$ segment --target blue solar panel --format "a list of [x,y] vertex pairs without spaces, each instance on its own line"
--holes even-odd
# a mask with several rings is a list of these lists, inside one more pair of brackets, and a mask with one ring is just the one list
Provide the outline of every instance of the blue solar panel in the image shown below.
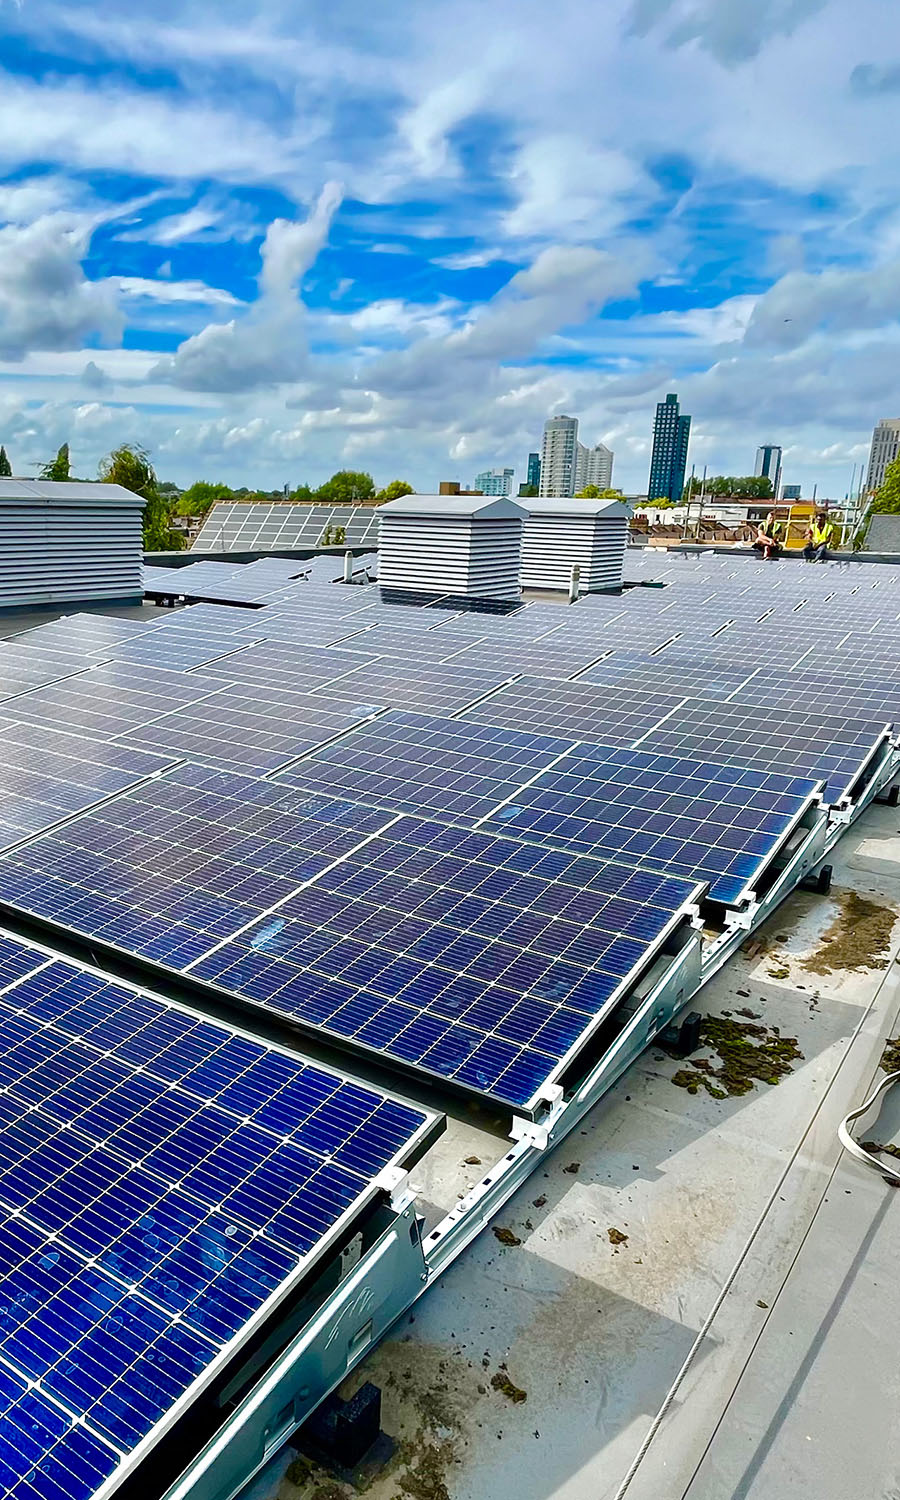
[[3,1495],[22,1500],[88,1500],[110,1476],[123,1479],[139,1444],[145,1449],[161,1435],[176,1403],[223,1368],[235,1350],[377,1191],[373,1177],[421,1148],[439,1125],[435,1116],[252,1038],[5,937],[1,944],[33,972],[0,991],[0,1479]]
[[86,655],[81,656],[43,650],[17,642],[3,641],[0,645],[0,699],[7,699],[74,674],[90,666],[94,658]]
[[0,847],[6,847],[47,828],[172,765],[174,758],[98,743],[33,724],[0,718]]
[[457,821],[473,821],[493,809],[570,747],[571,742],[533,734],[521,734],[472,722],[394,711],[372,722],[279,775],[278,781],[397,810],[439,812]]
[[375,659],[364,663],[334,681],[324,680],[314,691],[319,695],[349,697],[399,708],[445,716],[465,708],[502,684],[508,675],[502,667],[482,672],[453,664],[403,660]]
[[0,860],[0,897],[11,904],[126,951],[202,978],[308,1025],[513,1104],[525,1105],[641,965],[700,888],[695,884],[406,817],[400,819],[316,795],[195,768],[180,768]]
[[192,705],[174,711],[124,736],[122,743],[139,745],[204,764],[254,775],[270,773],[370,718],[375,709],[369,705],[355,705],[286,692],[262,684],[223,686],[222,690]]
[[11,717],[41,725],[50,724],[96,738],[114,738],[183,704],[196,702],[221,686],[200,678],[187,676],[181,671],[168,671],[128,663],[108,662],[8,701],[5,712]]
[[822,787],[820,783],[767,771],[733,768],[639,750],[611,752],[575,750],[538,779],[483,826],[535,838],[559,846],[623,860],[632,865],[666,870],[687,879],[710,881],[710,896],[723,903],[741,902]]
[[614,686],[606,688],[524,676],[472,708],[468,716],[480,722],[506,728],[584,740],[614,746],[631,744],[655,725],[683,701],[683,694],[658,691],[632,692]]
[[776,769],[783,774],[826,780],[826,800],[837,803],[847,792],[886,735],[887,714],[882,719],[798,711],[784,707],[773,713],[770,709],[749,704],[713,702],[698,698],[683,705],[642,741],[641,749],[760,770]]
[[191,965],[189,972],[256,1003],[333,1034],[349,1045],[364,1047],[507,1104],[529,1108],[608,1007],[615,1002],[701,889],[694,883],[404,817],[246,931]]

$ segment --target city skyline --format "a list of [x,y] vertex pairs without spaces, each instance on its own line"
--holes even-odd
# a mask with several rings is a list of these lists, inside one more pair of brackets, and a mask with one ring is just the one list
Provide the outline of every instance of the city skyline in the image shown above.
[[99,457],[123,440],[144,444],[162,477],[184,483],[198,477],[260,487],[319,482],[341,467],[370,469],[382,485],[399,473],[426,491],[434,474],[524,463],[548,413],[578,412],[583,432],[616,452],[616,484],[641,493],[649,468],[653,406],[675,389],[694,420],[690,460],[712,472],[741,471],[770,434],[784,445],[784,467],[808,491],[843,493],[868,458],[873,425],[896,414],[898,215],[891,153],[875,145],[898,137],[900,102],[889,49],[898,29],[895,0],[809,0],[752,7],[734,0],[625,0],[599,13],[565,0],[552,28],[534,7],[479,7],[473,50],[469,8],[344,5],[296,12],[259,0],[242,9],[170,0],[164,20],[116,0],[66,6],[35,0],[4,7],[4,174],[0,197],[0,433],[17,473],[31,474],[67,440],[77,473],[93,474]]

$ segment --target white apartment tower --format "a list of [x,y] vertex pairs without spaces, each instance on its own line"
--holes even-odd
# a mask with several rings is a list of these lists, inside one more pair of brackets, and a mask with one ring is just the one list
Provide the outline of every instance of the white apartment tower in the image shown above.
[[511,494],[514,472],[514,468],[507,468],[483,471],[475,476],[474,489],[487,496],[507,496]]
[[900,455],[900,419],[885,419],[878,423],[874,430],[865,488],[868,493],[880,489],[884,482],[886,470]]
[[541,497],[569,497],[575,493],[576,463],[578,440],[578,419],[563,415],[549,418],[544,427],[541,461],[540,492]]
[[601,491],[611,488],[614,453],[601,442],[590,448],[578,442],[576,449],[575,495],[588,486],[595,486]]

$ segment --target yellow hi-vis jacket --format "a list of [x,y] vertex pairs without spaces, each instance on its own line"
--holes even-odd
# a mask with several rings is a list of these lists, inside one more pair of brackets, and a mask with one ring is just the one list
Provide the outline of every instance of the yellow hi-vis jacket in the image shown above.
[[826,545],[831,545],[833,541],[835,531],[834,524],[827,520],[821,523],[814,521],[812,528],[812,541],[815,546]]

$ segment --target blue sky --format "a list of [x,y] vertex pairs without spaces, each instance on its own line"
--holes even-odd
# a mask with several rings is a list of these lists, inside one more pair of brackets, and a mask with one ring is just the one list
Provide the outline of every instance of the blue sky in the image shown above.
[[886,0],[608,0],[596,7],[572,0],[460,0],[370,7],[353,0],[303,5],[163,0],[149,11],[118,0],[0,0],[0,438],[23,475],[68,439],[77,471],[88,476],[116,442],[143,442],[164,478],[268,486],[319,480],[340,466],[369,468],[380,483],[401,475],[423,492],[491,465],[523,469],[548,414],[577,414],[584,442],[604,441],[616,451],[615,480],[629,492],[645,490],[654,402],[675,389],[695,421],[690,461],[718,472],[750,472],[758,442],[783,443],[786,479],[842,496],[880,418],[900,415],[900,11]]

